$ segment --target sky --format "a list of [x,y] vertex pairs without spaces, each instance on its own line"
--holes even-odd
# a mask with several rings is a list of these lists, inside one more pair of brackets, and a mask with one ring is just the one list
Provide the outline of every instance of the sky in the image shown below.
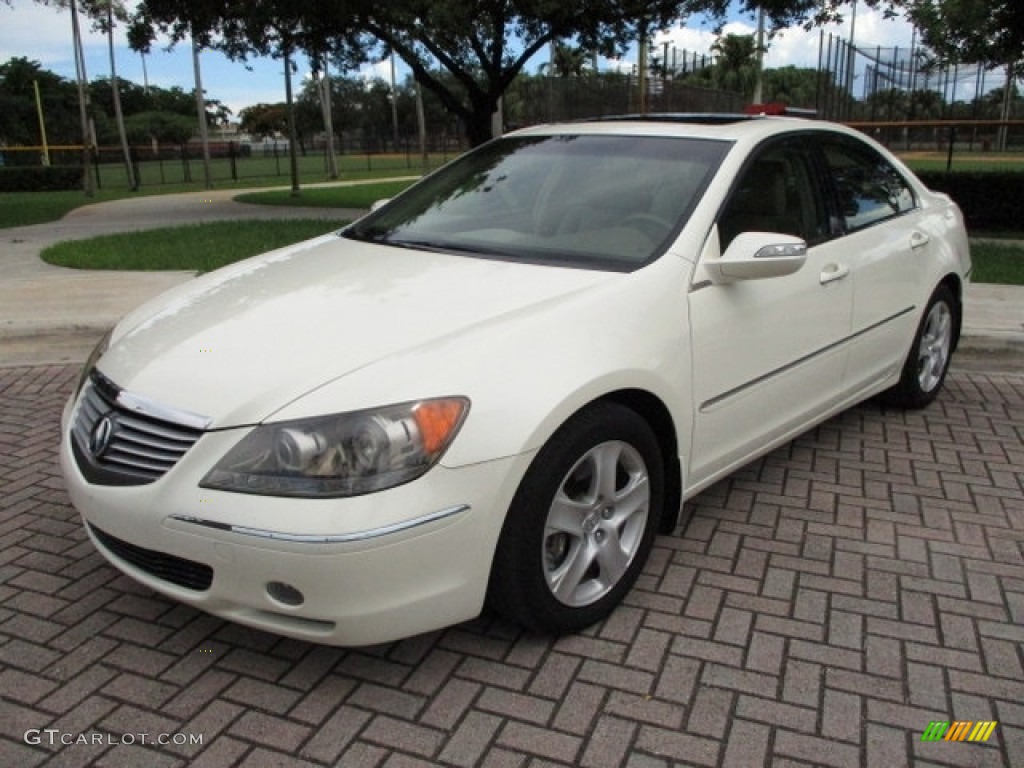
[[[44,68],[72,80],[75,76],[71,39],[71,13],[26,0],[13,0],[13,8],[0,2],[0,63],[17,56],[40,62]],[[284,101],[283,66],[279,60],[257,59],[246,65],[230,61],[214,50],[201,53],[202,82],[208,98],[216,99],[228,106],[236,116],[243,107],[260,102],[272,103]],[[191,92],[194,84],[190,46],[186,43],[167,52],[159,41],[145,58],[145,71],[149,84],[165,88],[177,86]],[[910,47],[913,28],[904,19],[885,20],[880,12],[859,7],[856,15],[855,38],[858,47]],[[819,30],[788,29],[770,41],[764,64],[768,68],[790,65],[814,67],[818,63]],[[708,20],[694,17],[654,38],[658,46],[667,41],[673,47],[690,52],[706,53],[716,37]],[[110,75],[106,36],[88,30],[89,22],[83,19],[86,65],[88,79]],[[144,84],[143,58],[129,49],[121,27],[115,31],[115,54],[119,77]],[[726,33],[753,34],[756,30],[756,20],[735,14],[725,28]],[[362,67],[362,75],[390,78],[390,67],[386,62]],[[601,61],[600,68],[629,68],[636,59],[635,49],[621,61]],[[849,13],[845,22],[824,29],[848,40],[850,33]],[[299,59],[296,81],[309,75],[308,63]],[[401,64],[398,69],[399,80],[407,70]],[[542,56],[531,68],[542,63]]]

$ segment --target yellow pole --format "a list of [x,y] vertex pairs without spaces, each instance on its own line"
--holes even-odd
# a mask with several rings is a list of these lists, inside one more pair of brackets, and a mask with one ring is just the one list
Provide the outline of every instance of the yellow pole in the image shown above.
[[42,160],[43,166],[48,167],[50,164],[50,160],[44,118],[41,102],[40,92],[37,80],[33,80],[34,91],[43,152]]

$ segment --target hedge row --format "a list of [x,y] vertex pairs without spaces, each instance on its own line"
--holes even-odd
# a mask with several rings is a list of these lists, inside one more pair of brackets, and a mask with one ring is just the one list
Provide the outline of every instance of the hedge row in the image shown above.
[[83,185],[82,170],[81,166],[19,167],[0,167],[0,192],[24,192],[68,190],[81,189]]
[[918,177],[931,189],[948,194],[962,208],[969,231],[1018,231],[1022,229],[1021,205],[1024,200],[1024,174],[1008,172],[918,172]]
[[[1021,204],[1024,199],[1024,174],[1017,172],[961,172],[951,173],[924,171],[916,174],[931,189],[949,194],[963,210],[969,230],[1016,231],[1021,229]],[[81,166],[36,167],[0,167],[0,192],[48,191],[81,189],[83,183]]]

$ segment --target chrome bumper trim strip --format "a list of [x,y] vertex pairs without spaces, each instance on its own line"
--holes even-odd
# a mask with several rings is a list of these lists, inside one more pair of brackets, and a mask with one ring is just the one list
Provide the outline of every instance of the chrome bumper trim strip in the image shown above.
[[185,515],[172,515],[170,519],[199,526],[263,539],[304,544],[331,544],[360,542],[400,532],[461,514],[469,510],[470,505],[457,505],[402,522],[374,529],[345,534],[296,534],[221,523]]

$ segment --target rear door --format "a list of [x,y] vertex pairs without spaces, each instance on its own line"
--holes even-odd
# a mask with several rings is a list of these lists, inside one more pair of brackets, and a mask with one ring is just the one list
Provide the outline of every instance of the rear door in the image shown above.
[[852,136],[829,134],[820,140],[828,177],[834,189],[835,203],[845,235],[838,241],[844,252],[843,261],[850,266],[853,289],[851,340],[847,361],[846,388],[855,392],[866,388],[900,371],[914,334],[916,318],[921,309],[915,305],[922,291],[919,281],[933,245],[922,224],[925,213],[920,207],[912,188],[893,165],[871,145]]

